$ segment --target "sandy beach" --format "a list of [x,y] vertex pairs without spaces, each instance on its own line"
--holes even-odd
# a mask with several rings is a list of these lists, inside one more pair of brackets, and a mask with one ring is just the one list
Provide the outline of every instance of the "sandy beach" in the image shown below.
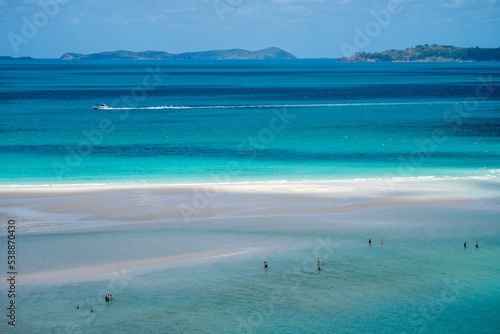
[[[415,178],[384,180],[379,179],[299,182],[278,182],[215,184],[171,185],[104,185],[16,187],[0,187],[0,220],[18,219],[17,230],[24,232],[38,232],[71,229],[93,228],[111,225],[159,223],[188,224],[214,219],[239,219],[247,217],[291,215],[312,215],[373,210],[388,207],[444,206],[448,207],[480,204],[484,207],[496,204],[488,200],[495,197],[500,186],[496,179],[448,179]],[[6,226],[1,226],[0,231],[5,231]]]
[[[16,187],[0,188],[0,220],[15,219],[17,236],[44,233],[56,233],[100,230],[107,231],[133,231],[151,228],[162,228],[177,233],[195,228],[218,229],[252,225],[253,229],[273,228],[292,231],[339,230],[357,227],[371,229],[379,227],[403,229],[410,226],[423,226],[426,222],[409,219],[401,224],[400,216],[405,212],[441,210],[452,212],[463,210],[474,210],[498,212],[497,191],[499,185],[496,180],[459,180],[417,178],[409,180],[349,180],[314,182],[272,182],[229,184],[161,185]],[[231,247],[208,244],[194,251],[187,245],[180,250],[170,249],[166,251],[151,252],[153,256],[135,255],[132,260],[124,253],[109,259],[95,259],[94,264],[82,263],[77,259],[50,269],[25,268],[26,273],[20,282],[35,283],[88,279],[118,270],[163,265],[178,261],[234,254],[240,252]],[[454,222],[449,220],[440,221],[443,228]],[[254,244],[241,244],[242,248],[254,247]],[[6,223],[0,230],[6,233]]]

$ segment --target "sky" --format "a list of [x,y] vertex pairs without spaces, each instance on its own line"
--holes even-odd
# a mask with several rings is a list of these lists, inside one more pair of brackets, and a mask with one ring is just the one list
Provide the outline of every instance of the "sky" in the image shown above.
[[334,58],[349,56],[358,51],[370,52],[406,48],[422,44],[439,44],[470,47],[500,47],[500,0],[275,0],[0,0],[0,55],[17,57],[26,56],[37,58],[58,58],[67,52],[85,53],[120,50],[143,51],[147,50],[164,51],[173,53],[240,48],[250,50],[258,50],[273,46],[281,48],[300,58]]

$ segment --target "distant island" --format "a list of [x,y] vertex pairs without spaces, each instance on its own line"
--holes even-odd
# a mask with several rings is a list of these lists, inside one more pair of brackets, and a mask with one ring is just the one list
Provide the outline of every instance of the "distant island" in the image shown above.
[[275,47],[271,47],[262,50],[254,51],[250,51],[242,49],[216,50],[209,51],[191,52],[177,54],[160,51],[147,51],[137,52],[121,50],[88,54],[66,53],[59,58],[63,60],[150,60],[229,60],[268,59],[297,59],[294,55],[279,48]]
[[[434,44],[430,45],[426,44],[404,49],[397,50],[393,49],[380,52],[358,52],[352,56],[339,58],[339,62],[489,62],[493,61],[500,62],[500,48],[460,47]],[[274,59],[278,60],[291,59],[298,59],[295,55],[276,47],[272,47],[255,51],[239,49],[216,50],[180,53],[176,54],[163,51],[143,51],[137,52],[124,50],[110,51],[89,54],[71,53],[65,53],[58,59],[67,61],[76,60],[257,60]],[[34,60],[30,57],[20,57],[0,56],[0,60]]]
[[388,50],[381,52],[370,53],[364,52],[359,52],[350,57],[343,57],[338,61],[345,62],[468,62],[491,61],[500,61],[500,48],[468,48],[451,46],[437,45],[438,44],[430,45],[426,44],[402,50]]
[[0,56],[0,60],[33,60],[33,58],[29,57],[18,57],[4,56]]

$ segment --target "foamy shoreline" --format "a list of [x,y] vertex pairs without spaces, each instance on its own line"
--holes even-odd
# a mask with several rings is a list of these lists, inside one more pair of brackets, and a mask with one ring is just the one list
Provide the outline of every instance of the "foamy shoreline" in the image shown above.
[[398,188],[417,187],[423,190],[429,190],[428,185],[432,184],[434,189],[447,187],[460,188],[471,182],[489,182],[498,184],[500,181],[495,175],[490,176],[448,177],[420,176],[412,177],[377,178],[366,178],[319,180],[289,181],[285,180],[263,181],[195,183],[106,183],[76,184],[72,183],[23,185],[18,184],[6,185],[0,185],[0,194],[45,193],[65,193],[122,191],[135,190],[180,190],[203,189],[214,192],[252,192],[256,191],[267,192],[286,192],[291,191],[295,193],[332,192],[374,190],[380,190],[385,191]]

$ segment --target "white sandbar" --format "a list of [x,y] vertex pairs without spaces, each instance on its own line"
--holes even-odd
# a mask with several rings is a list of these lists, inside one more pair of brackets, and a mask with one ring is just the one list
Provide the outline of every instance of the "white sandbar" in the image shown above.
[[[243,251],[234,249],[222,249],[209,251],[185,254],[140,260],[114,263],[104,264],[99,265],[64,269],[48,271],[36,272],[26,274],[18,273],[17,278],[18,284],[50,283],[79,280],[89,280],[104,275],[123,272],[124,271],[157,266],[164,266],[175,263],[182,262],[215,258],[223,256],[229,256],[239,254]],[[6,277],[0,277],[2,283],[6,281]]]

